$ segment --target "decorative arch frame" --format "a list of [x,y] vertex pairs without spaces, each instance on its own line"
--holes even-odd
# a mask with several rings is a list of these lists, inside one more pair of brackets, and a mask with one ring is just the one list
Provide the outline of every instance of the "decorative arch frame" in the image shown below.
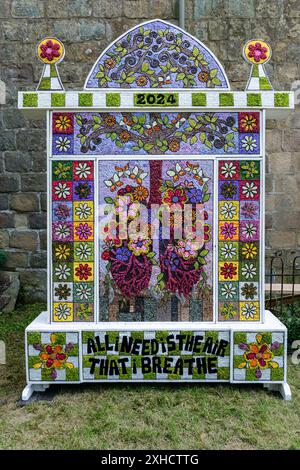
[[[168,22],[158,19],[154,19],[142,23],[130,29],[121,35],[102,52],[97,59],[87,77],[84,87],[85,90],[95,90],[103,88],[150,88],[152,89],[157,87],[164,88],[190,88],[231,90],[228,78],[222,65],[213,53],[199,40],[179,27]],[[149,67],[152,76],[147,80],[150,86],[142,85],[133,86],[135,75],[130,75],[123,79],[129,81],[126,86],[105,86],[104,77],[97,77],[98,73],[106,75],[103,70],[97,71],[97,67],[103,66],[103,62],[116,60],[117,64],[119,59],[113,59],[111,55],[118,51],[126,56],[122,50],[116,51],[114,48],[133,33],[142,34],[146,25],[152,25],[158,29],[151,32],[146,36],[153,34],[161,34],[156,31],[163,31],[164,35],[169,29],[173,29],[168,34],[173,35],[175,30],[183,37],[182,42],[190,40],[190,44],[191,50],[185,50],[190,53],[194,63],[196,63],[197,72],[189,74],[186,74],[186,77],[178,78],[178,75],[182,76],[183,72],[175,71],[176,65],[165,71],[160,66],[161,71],[157,74],[158,78],[171,78],[168,80],[154,82],[151,77],[155,78],[155,68],[159,67]],[[172,51],[175,50],[174,54],[179,54],[174,40],[169,42]],[[147,75],[147,70],[141,70],[136,72],[136,80],[143,76],[141,72]],[[103,84],[99,86],[93,86],[92,81],[98,80],[103,79]],[[176,60],[178,64],[177,66],[178,70],[180,66],[179,62],[180,57]],[[188,75],[194,75],[194,78],[188,78]],[[204,74],[199,79],[200,73]],[[178,86],[181,82],[184,86]],[[159,28],[160,24],[164,30]],[[114,67],[112,61],[110,66]],[[209,68],[210,63],[213,68]],[[216,84],[219,80],[220,85]],[[152,59],[158,61],[158,58]]]

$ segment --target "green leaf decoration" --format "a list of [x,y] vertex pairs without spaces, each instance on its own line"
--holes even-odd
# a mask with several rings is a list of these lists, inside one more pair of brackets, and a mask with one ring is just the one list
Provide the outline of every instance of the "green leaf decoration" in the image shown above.
[[179,81],[184,79],[185,77],[185,73],[181,72],[177,74],[176,77],[176,81]]
[[114,204],[114,202],[112,198],[110,197],[105,197],[104,199],[106,203],[110,204]]

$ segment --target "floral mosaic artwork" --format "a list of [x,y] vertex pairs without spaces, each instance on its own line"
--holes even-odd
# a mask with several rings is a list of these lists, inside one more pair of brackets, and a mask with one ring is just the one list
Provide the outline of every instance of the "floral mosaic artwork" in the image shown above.
[[257,333],[253,332],[234,332],[234,350],[233,379],[237,381],[284,381],[284,332],[261,332]]
[[27,339],[28,365],[28,376],[30,381],[79,381],[79,348],[78,333],[74,332],[61,333],[37,332],[27,332]]
[[[212,239],[213,161],[164,161],[160,160],[138,161],[133,162],[123,161],[99,161],[99,184],[101,188],[99,205],[108,204],[113,218],[104,223],[102,227],[102,239],[100,243],[100,295],[110,300],[111,310],[116,299],[128,299],[133,311],[144,309],[144,318],[149,319],[148,314],[154,315],[160,301],[164,303],[166,311],[162,320],[178,319],[187,314],[187,319],[193,319],[189,309],[189,302],[196,301],[197,309],[194,319],[201,319],[203,314],[207,319],[212,319]],[[191,237],[182,232],[177,236],[176,227],[182,229],[183,224],[179,214],[170,212],[170,207],[175,205],[182,211],[187,204],[192,208],[191,217]],[[198,224],[196,212],[196,205],[202,204],[204,208],[203,217],[203,237],[202,242],[192,240]],[[162,205],[166,208],[170,224],[169,231],[166,235],[161,214],[152,212],[153,205]],[[121,233],[132,223],[140,223],[144,231],[133,236],[128,233],[121,237]],[[121,210],[125,211],[125,218],[120,219]],[[139,222],[142,212],[144,216],[143,223]],[[154,235],[151,231],[151,227],[157,227]],[[180,311],[187,307],[185,313]],[[149,312],[145,312],[146,304]],[[117,318],[113,314],[110,319]],[[139,298],[139,306],[136,305]]]
[[[52,164],[52,291],[53,312],[52,317],[54,321],[92,321],[94,317],[94,161],[78,161],[54,160]],[[64,131],[68,131],[69,120],[65,124]]]
[[91,381],[114,380],[155,380],[214,381],[230,381],[230,331],[224,331],[131,331],[105,331],[82,331],[82,366],[83,380]]
[[259,288],[259,251],[260,229],[260,161],[249,160],[220,160],[219,165],[219,176],[218,191],[219,195],[218,226],[218,245],[219,271],[218,278],[219,320],[233,320],[256,321],[260,319]]
[[175,26],[158,20],[145,23],[126,33],[116,40],[100,57],[96,63],[86,83],[86,88],[139,88],[143,87],[150,88],[185,88],[189,87],[206,88],[228,88],[228,83],[222,68],[217,60],[202,43]]
[[89,154],[105,154],[109,155],[128,154],[134,155],[157,154],[178,155],[182,154],[193,155],[205,155],[209,154],[218,155],[227,154],[256,155],[260,154],[260,118],[259,113],[215,112],[206,112],[198,113],[184,112],[180,113],[152,112],[141,113],[137,112],[124,112],[110,113],[100,112],[75,114],[69,113],[53,113],[53,131],[52,152],[56,155]]

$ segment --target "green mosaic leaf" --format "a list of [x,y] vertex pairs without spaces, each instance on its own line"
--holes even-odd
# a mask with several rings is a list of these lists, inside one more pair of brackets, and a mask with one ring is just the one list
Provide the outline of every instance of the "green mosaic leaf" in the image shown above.
[[26,107],[37,107],[38,105],[38,94],[36,93],[24,93],[23,98],[23,106]]

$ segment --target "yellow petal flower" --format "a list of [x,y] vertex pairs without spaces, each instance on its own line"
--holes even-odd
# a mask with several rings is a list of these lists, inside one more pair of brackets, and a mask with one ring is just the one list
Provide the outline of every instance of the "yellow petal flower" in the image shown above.
[[242,362],[244,363],[240,363],[238,366],[239,369],[245,368],[246,366],[246,362]]
[[51,339],[51,343],[53,344],[57,342],[56,341],[57,336],[55,334],[51,334],[50,339]]
[[277,362],[273,361],[271,361],[270,363],[269,361],[269,366],[270,364],[271,368],[275,368],[274,369],[279,367],[279,364]]
[[256,339],[258,343],[261,343],[262,339],[262,335],[258,333],[256,336]]
[[66,362],[66,364],[65,364],[68,369],[73,369],[74,367],[74,365],[72,363]]
[[37,363],[33,365],[34,370],[35,369],[37,369],[41,368],[42,364],[41,362],[39,363]]

